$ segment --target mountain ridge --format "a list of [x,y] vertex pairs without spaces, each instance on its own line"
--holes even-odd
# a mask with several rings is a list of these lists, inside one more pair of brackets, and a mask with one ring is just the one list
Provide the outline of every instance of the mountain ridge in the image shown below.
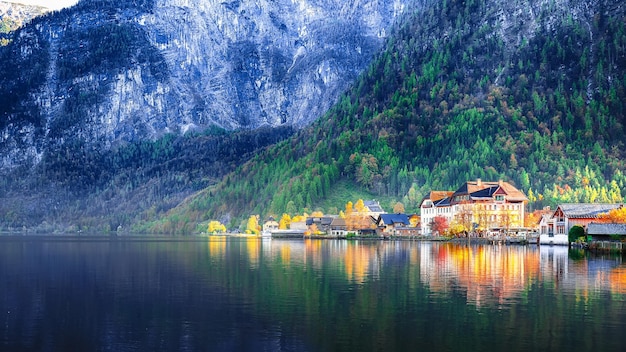
[[[1,95],[5,97],[0,106],[0,147],[3,169],[42,159],[46,153],[55,153],[69,139],[78,139],[105,150],[117,144],[157,138],[168,133],[184,133],[190,130],[199,131],[214,126],[230,130],[287,125],[302,127],[321,115],[366,65],[383,42],[386,32],[412,2],[408,0],[337,1],[333,0],[292,2],[287,0],[238,1],[226,2],[219,1],[147,0],[118,3],[106,0],[85,0],[72,7],[36,18],[32,24],[16,31],[12,44],[0,52]],[[329,16],[336,11],[346,16]]]

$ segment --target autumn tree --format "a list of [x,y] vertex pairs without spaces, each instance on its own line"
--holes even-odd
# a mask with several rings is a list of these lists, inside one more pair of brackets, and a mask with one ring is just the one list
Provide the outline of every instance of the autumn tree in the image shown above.
[[259,234],[261,229],[258,220],[259,222],[259,216],[257,215],[252,215],[248,220],[246,229],[246,233],[250,234],[254,234],[258,235]]
[[397,214],[400,214],[405,212],[405,208],[402,202],[396,202],[393,207],[393,212]]
[[358,199],[356,203],[354,205],[354,210],[359,213],[363,213],[368,212],[367,208],[365,205],[363,200],[362,199]]
[[458,212],[455,217],[455,224],[459,225],[456,230],[461,230],[458,232],[467,232],[472,228],[473,212],[470,204],[461,204]]
[[611,210],[607,213],[598,215],[601,222],[609,223],[613,223],[626,224],[626,207],[621,206],[621,207],[614,209]]
[[322,231],[319,230],[317,225],[315,223],[310,226],[309,227],[308,234],[311,235],[317,235],[322,234]]
[[284,213],[279,221],[279,229],[284,230],[289,228],[292,220],[290,215],[286,213]]
[[349,200],[346,204],[345,211],[344,213],[346,217],[350,216],[354,210],[353,205],[354,204],[350,201]]
[[359,198],[353,207],[353,203],[349,201],[346,205],[346,210],[344,214],[347,228],[350,230],[368,229],[373,227],[372,222],[368,214],[369,210],[365,205],[363,200]]
[[449,227],[449,226],[448,222],[446,218],[442,216],[438,216],[434,217],[431,224],[430,223],[431,230],[433,233],[437,233],[441,235],[446,233]]
[[215,221],[210,221],[208,227],[208,233],[210,234],[221,233],[226,232],[226,228],[225,225],[224,225],[218,221],[217,221],[213,220]]

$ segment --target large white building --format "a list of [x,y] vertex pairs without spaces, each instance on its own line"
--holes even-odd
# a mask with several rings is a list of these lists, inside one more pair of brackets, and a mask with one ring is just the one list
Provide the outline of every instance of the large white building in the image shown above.
[[494,182],[486,182],[479,179],[475,181],[469,181],[463,184],[460,188],[453,192],[443,191],[433,191],[423,200],[420,206],[421,214],[421,235],[433,235],[432,226],[435,217],[439,216],[444,218],[448,225],[459,224],[469,231],[474,230],[488,231],[494,229],[507,229],[520,228],[524,226],[525,205],[528,200],[524,194],[510,183],[502,181]]

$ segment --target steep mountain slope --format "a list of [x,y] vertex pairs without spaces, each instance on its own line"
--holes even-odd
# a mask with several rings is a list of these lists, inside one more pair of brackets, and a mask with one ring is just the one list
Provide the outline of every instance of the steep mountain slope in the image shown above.
[[121,143],[153,139],[168,133],[183,133],[189,130],[218,126],[228,130],[287,125],[301,127],[319,117],[366,66],[383,42],[388,29],[413,2],[408,0],[384,1],[380,0],[356,1],[322,0],[310,1],[272,0],[249,1],[185,0],[141,0],[120,2],[108,0],[83,0],[77,6],[37,18],[32,24],[16,32],[10,45],[0,51],[0,164],[6,169],[35,162],[77,141],[95,149],[106,150]]
[[45,13],[47,9],[37,6],[24,5],[22,4],[3,1],[0,1],[0,45],[5,45],[9,42],[7,37],[8,33],[15,30],[32,19]]
[[284,139],[323,113],[366,66],[385,39],[388,30],[403,13],[419,3],[407,0],[383,1],[263,1],[137,0],[132,1],[84,0],[74,7],[42,16],[13,34],[11,45],[0,49],[0,229],[38,226],[42,229],[113,229],[153,217],[181,202],[190,193],[212,184],[266,146]]
[[469,179],[509,180],[528,193],[534,207],[562,202],[591,201],[613,202],[622,200],[626,190],[624,135],[626,123],[626,9],[622,1],[519,1],[474,0],[431,2],[389,38],[387,49],[329,113],[309,128],[263,153],[227,177],[219,186],[206,190],[171,213],[179,219],[183,215],[192,223],[210,218],[227,220],[252,214],[279,215],[287,209],[314,209],[339,186],[349,182],[387,199],[404,201],[407,211],[415,211],[423,194],[432,188],[450,189]]

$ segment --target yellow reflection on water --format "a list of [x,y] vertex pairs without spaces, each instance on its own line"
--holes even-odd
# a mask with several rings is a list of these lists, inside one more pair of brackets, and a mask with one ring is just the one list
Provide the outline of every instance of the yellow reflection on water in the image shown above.
[[619,294],[626,294],[626,267],[620,267],[613,269],[609,272],[608,279],[609,284],[612,292]]
[[347,278],[353,282],[364,283],[367,276],[371,258],[375,258],[375,249],[378,247],[370,246],[362,246],[357,242],[350,242],[346,248],[344,256],[344,270]]
[[209,253],[210,253],[212,257],[222,258],[225,256],[226,246],[226,238],[222,236],[210,236],[209,235],[207,244],[208,242]]
[[246,250],[249,262],[251,268],[259,268],[261,246],[260,241],[262,240],[257,237],[248,237],[245,241],[246,246]]
[[477,306],[485,304],[493,304],[502,305],[511,299],[517,299],[528,286],[540,277],[540,258],[538,250],[525,247],[501,246],[470,246],[450,243],[434,246],[423,246],[421,266],[421,275],[423,282],[429,286],[434,293],[447,293],[453,290],[466,292],[468,302]]

